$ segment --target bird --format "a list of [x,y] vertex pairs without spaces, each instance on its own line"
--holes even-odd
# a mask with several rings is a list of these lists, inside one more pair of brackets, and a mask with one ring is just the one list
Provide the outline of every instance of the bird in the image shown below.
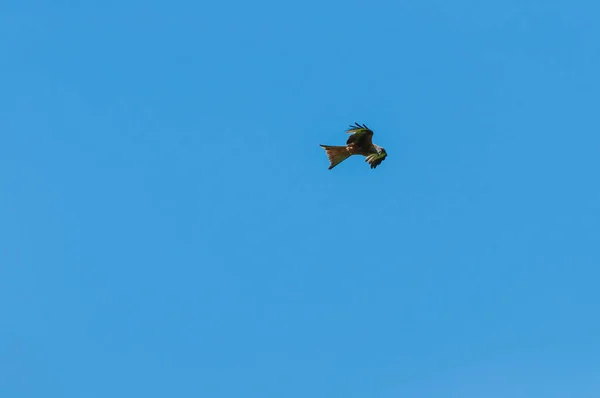
[[328,169],[330,170],[348,158],[353,155],[361,155],[366,157],[365,162],[369,163],[371,169],[375,169],[387,156],[387,152],[384,148],[372,143],[373,131],[364,124],[360,124],[356,122],[348,127],[351,127],[345,131],[351,136],[347,139],[345,146],[335,146],[319,144],[325,151],[330,163]]

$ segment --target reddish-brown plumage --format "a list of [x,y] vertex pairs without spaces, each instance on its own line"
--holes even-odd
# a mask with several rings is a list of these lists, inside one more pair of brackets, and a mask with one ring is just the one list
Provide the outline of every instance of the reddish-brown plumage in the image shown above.
[[351,134],[347,140],[345,146],[337,146],[321,145],[325,150],[330,162],[329,170],[352,155],[359,155],[367,157],[366,160],[373,169],[378,166],[387,156],[385,149],[373,144],[372,141],[373,131],[369,129],[365,124],[361,125],[357,123],[346,131]]
[[352,155],[346,146],[333,146],[321,145],[325,150],[327,155],[330,162],[329,170],[331,169]]

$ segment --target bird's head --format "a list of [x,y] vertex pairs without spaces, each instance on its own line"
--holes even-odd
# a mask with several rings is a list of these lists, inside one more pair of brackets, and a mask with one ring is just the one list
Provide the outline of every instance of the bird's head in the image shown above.
[[373,169],[377,167],[387,156],[387,154],[386,150],[382,147],[375,145],[373,145],[377,153],[373,153],[366,157],[365,161],[369,163],[371,168]]
[[382,147],[375,145],[374,145],[376,149],[378,154],[381,155],[387,155],[387,154],[386,150]]

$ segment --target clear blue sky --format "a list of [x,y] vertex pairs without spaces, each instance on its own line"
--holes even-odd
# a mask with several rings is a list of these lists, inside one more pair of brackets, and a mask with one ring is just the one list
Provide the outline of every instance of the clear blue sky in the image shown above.
[[[338,397],[585,398],[600,396],[599,242],[600,238],[600,51],[597,1],[505,0],[359,1],[124,1],[81,2],[8,0],[0,8],[0,396],[4,397],[88,397],[325,398]],[[390,156],[375,170],[353,157],[331,171],[321,144],[343,144],[349,123],[366,123]]]

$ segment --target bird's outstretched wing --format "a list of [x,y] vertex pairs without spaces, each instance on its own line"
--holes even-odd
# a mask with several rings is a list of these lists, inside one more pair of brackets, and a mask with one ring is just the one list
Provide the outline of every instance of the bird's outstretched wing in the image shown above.
[[380,152],[371,154],[366,157],[365,161],[369,163],[371,168],[372,169],[376,168],[387,156],[387,152],[382,148],[380,148]]
[[372,141],[373,131],[363,124],[361,125],[355,122],[355,125],[350,125],[350,128],[346,132],[351,135],[347,140],[346,144],[348,145],[353,143],[356,145],[367,147],[371,145]]

